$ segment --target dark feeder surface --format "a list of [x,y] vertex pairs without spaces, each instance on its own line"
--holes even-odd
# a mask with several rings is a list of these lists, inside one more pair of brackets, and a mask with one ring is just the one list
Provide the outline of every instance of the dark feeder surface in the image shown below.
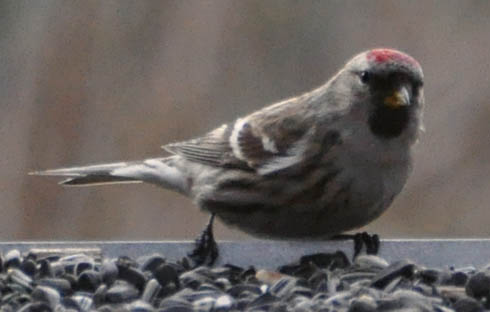
[[[302,255],[298,252],[295,261],[276,261],[276,267],[259,265],[260,260],[247,264],[230,262],[210,267],[194,267],[186,257],[166,257],[166,251],[134,254],[137,245],[153,244],[154,248],[160,243],[109,243],[115,248],[111,251],[104,243],[33,244],[28,243],[7,244],[1,245],[2,254],[0,264],[0,311],[360,311],[468,311],[483,311],[490,308],[490,269],[480,263],[490,262],[488,255],[488,241],[466,241],[465,248],[487,243],[487,250],[472,249],[479,257],[478,268],[470,265],[462,266],[450,266],[463,260],[455,258],[474,258],[460,249],[459,257],[449,258],[439,252],[439,261],[444,261],[445,265],[437,266],[422,266],[423,260],[413,257],[417,261],[410,261],[405,258],[394,259],[383,255],[383,242],[381,256],[362,255],[351,261],[350,256],[341,251],[332,251]],[[230,260],[229,253],[233,244],[243,247],[269,243],[256,242],[225,243],[223,261]],[[268,253],[263,253],[261,257],[273,256],[275,251],[273,247]],[[248,247],[236,251],[238,257],[248,251]],[[114,254],[116,244],[120,244],[119,255]],[[437,257],[426,249],[427,258]],[[453,241],[452,247],[457,249],[458,243]],[[389,242],[384,252],[390,250]],[[429,241],[419,241],[427,245]],[[443,245],[449,242],[439,241]],[[456,254],[458,250],[448,252]],[[419,258],[420,253],[413,253]]]

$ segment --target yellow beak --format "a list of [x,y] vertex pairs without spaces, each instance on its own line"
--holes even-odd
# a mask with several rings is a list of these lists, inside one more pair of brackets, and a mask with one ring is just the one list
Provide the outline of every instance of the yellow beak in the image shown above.
[[397,109],[404,106],[408,106],[410,103],[410,96],[408,91],[406,87],[402,87],[398,90],[394,91],[392,95],[389,96],[384,99],[384,103],[387,107],[395,109]]

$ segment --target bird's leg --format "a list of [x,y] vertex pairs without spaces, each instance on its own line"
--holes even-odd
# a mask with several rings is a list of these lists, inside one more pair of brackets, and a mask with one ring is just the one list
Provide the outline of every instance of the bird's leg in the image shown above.
[[380,245],[380,239],[378,235],[377,234],[369,235],[369,234],[365,232],[362,234],[366,235],[367,239],[364,240],[366,247],[366,253],[369,255],[377,255],[379,251]]
[[196,266],[203,265],[212,265],[217,258],[219,254],[217,244],[214,238],[213,229],[213,223],[215,215],[212,213],[207,225],[195,242],[195,247],[193,251],[188,256],[195,262]]
[[343,234],[337,235],[332,237],[333,240],[353,240],[354,244],[354,249],[353,258],[355,259],[360,253],[364,245],[366,248],[366,254],[371,255],[375,255],[378,253],[380,245],[380,240],[378,234],[369,235],[366,231],[361,233],[351,234]]

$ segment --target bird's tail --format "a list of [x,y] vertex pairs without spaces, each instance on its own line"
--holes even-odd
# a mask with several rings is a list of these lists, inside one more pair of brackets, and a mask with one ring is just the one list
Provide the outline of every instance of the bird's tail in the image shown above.
[[40,171],[30,172],[29,175],[54,176],[66,177],[58,183],[65,186],[91,186],[105,184],[136,183],[146,182],[158,185],[181,192],[185,192],[184,179],[179,169],[173,166],[171,157],[167,158],[148,159],[143,161],[123,162],[76,167],[63,168]]

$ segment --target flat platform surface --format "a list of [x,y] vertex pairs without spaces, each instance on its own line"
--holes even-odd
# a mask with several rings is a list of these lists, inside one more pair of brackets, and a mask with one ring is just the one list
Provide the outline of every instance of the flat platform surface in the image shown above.
[[[446,267],[450,266],[459,267],[473,266],[477,268],[490,264],[490,239],[382,239],[379,255],[391,263],[403,259],[409,259],[420,265],[431,267]],[[281,265],[296,261],[303,255],[341,250],[351,257],[353,249],[353,241],[326,241],[304,242],[274,241],[250,240],[252,241],[222,241],[218,242],[220,253],[217,264],[228,263],[244,267],[253,265],[259,268],[266,268],[273,269]],[[190,241],[74,241],[72,242],[0,242],[0,252],[4,253],[12,249],[17,249],[22,252],[32,249],[71,249],[70,252],[78,253],[90,249],[99,249],[105,257],[111,257],[128,256],[132,258],[159,253],[171,260],[176,260],[186,255],[195,245]]]

